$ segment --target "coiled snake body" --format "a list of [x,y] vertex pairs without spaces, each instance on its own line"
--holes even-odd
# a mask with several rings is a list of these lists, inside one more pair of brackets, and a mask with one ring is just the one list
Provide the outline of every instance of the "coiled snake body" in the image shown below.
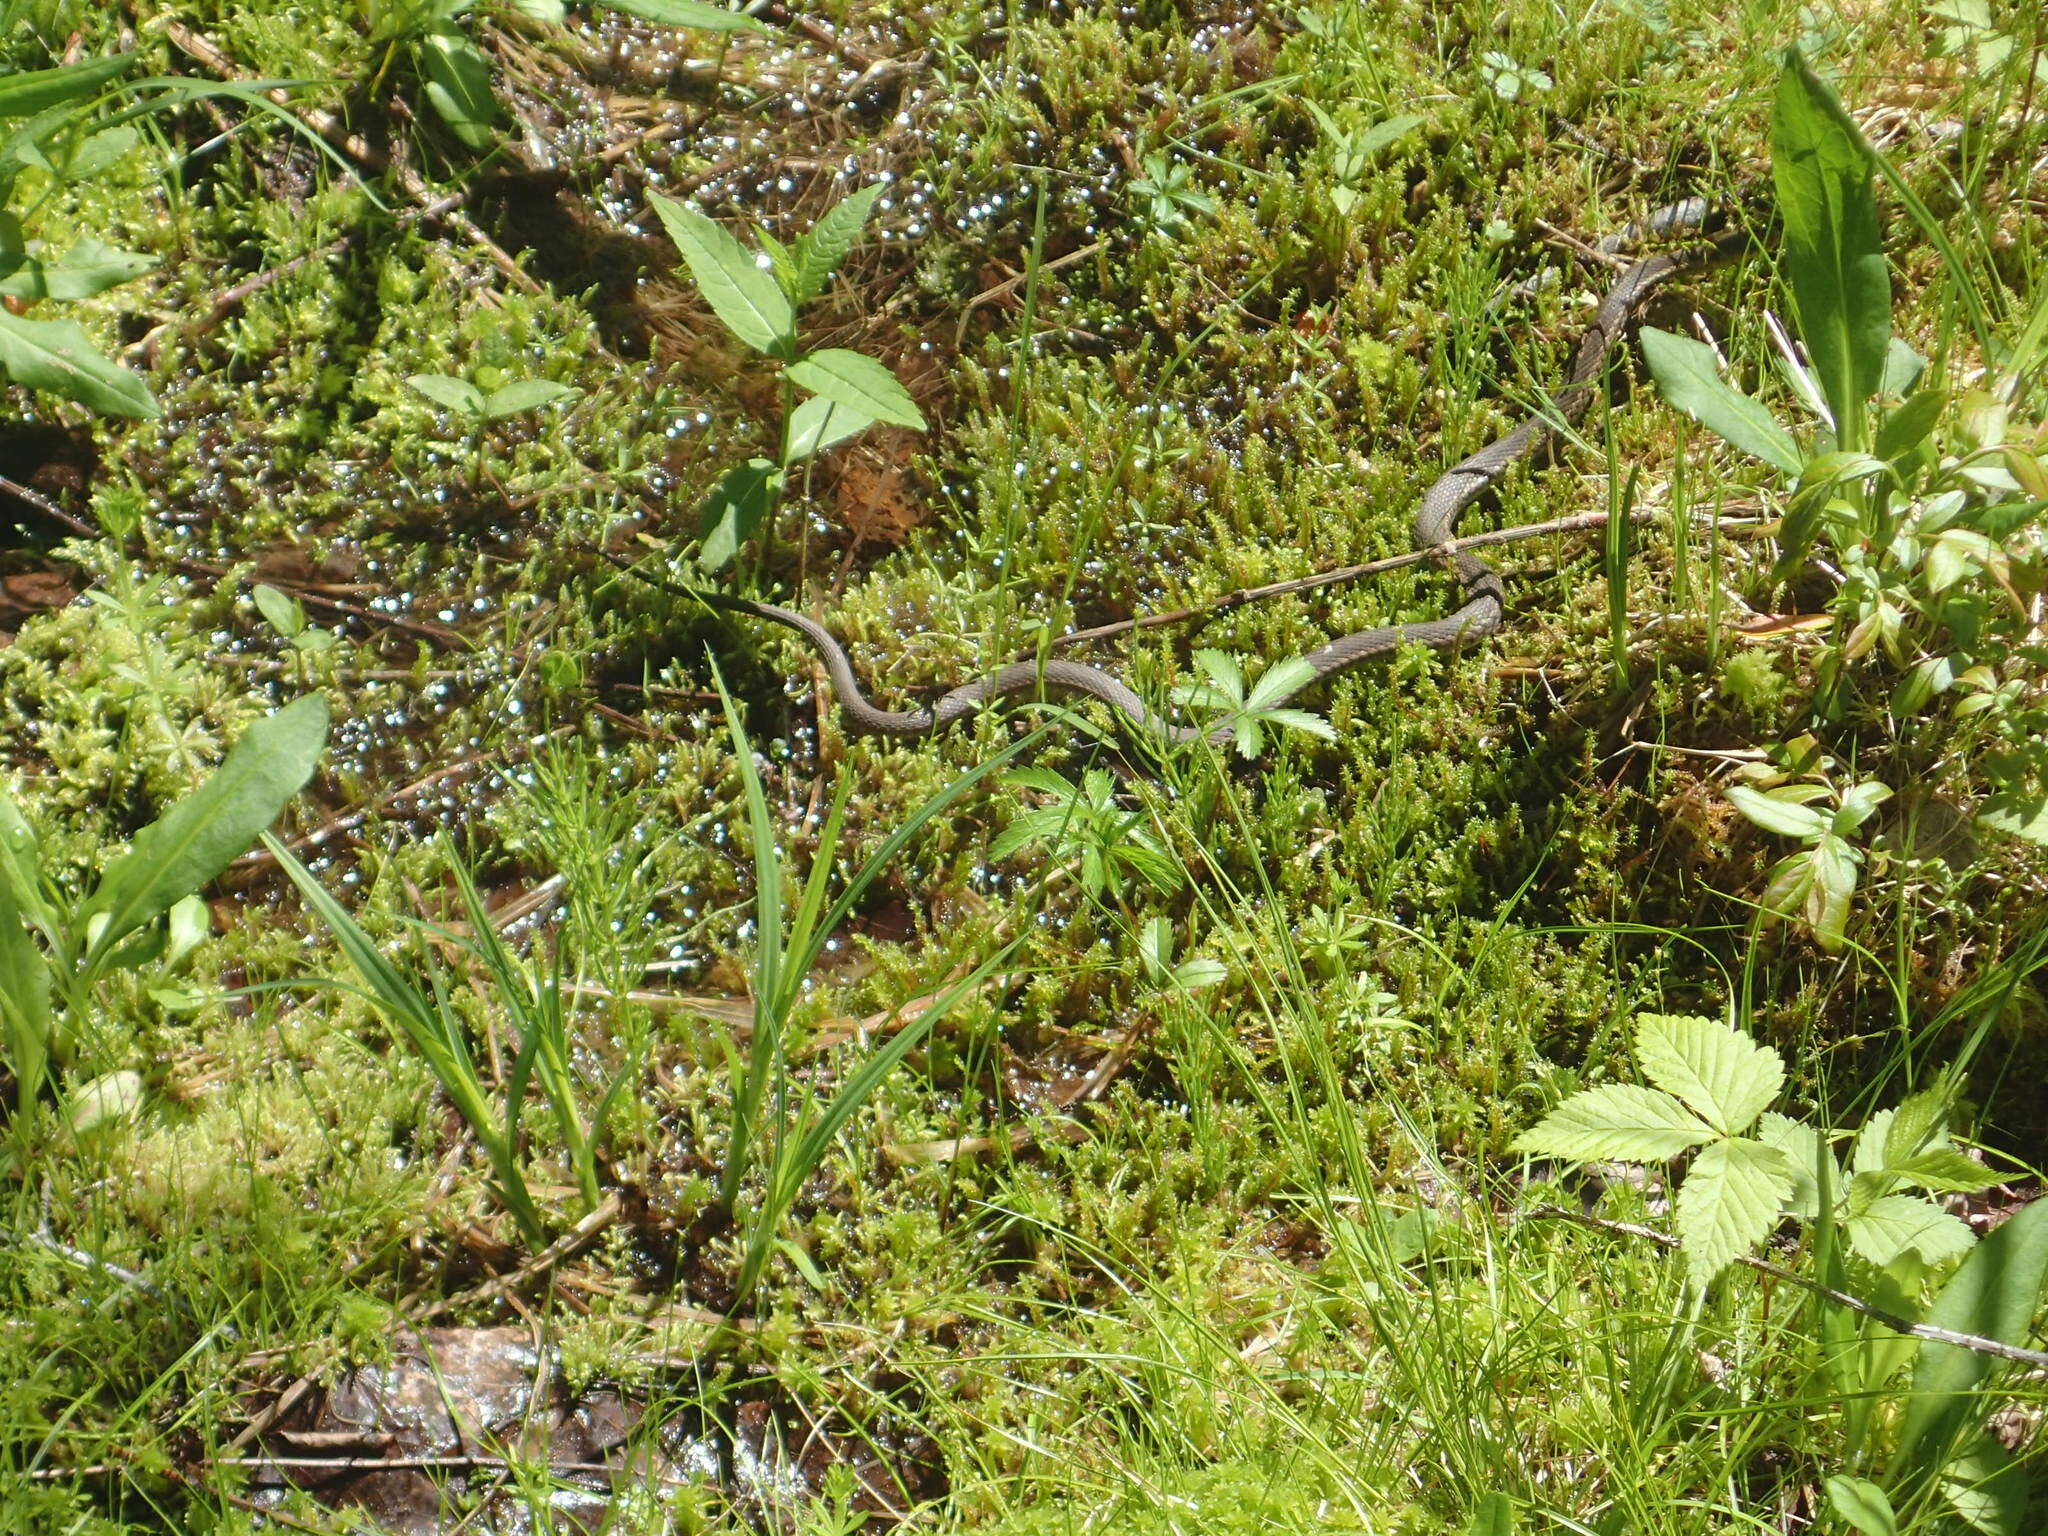
[[[820,654],[848,727],[856,732],[912,738],[942,730],[1000,697],[1046,692],[1097,698],[1142,730],[1176,744],[1205,738],[1222,745],[1232,737],[1232,725],[1187,728],[1159,718],[1124,681],[1092,665],[1060,660],[1013,663],[944,693],[928,710],[884,710],[866,698],[843,646],[825,626],[795,610],[708,591],[670,587],[715,608],[768,620],[801,633]],[[1691,251],[1645,257],[1627,267],[1606,293],[1580,341],[1564,387],[1549,403],[1499,438],[1448,469],[1424,492],[1414,521],[1414,543],[1421,550],[1432,550],[1452,539],[1460,516],[1498,483],[1508,469],[1585,414],[1607,356],[1624,335],[1630,319],[1658,287],[1674,276],[1706,265],[1733,250],[1733,237],[1727,235]],[[1462,606],[1445,618],[1380,626],[1346,635],[1304,657],[1309,670],[1297,687],[1265,704],[1271,708],[1331,677],[1409,643],[1442,649],[1488,636],[1502,623],[1504,592],[1499,573],[1470,551],[1456,551],[1451,561],[1465,593]],[[1646,221],[1651,234],[1698,228],[1707,210],[1697,199],[1661,208]]]

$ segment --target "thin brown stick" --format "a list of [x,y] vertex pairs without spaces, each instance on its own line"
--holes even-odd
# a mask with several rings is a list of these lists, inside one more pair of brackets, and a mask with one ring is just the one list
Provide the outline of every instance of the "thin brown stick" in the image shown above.
[[0,474],[0,492],[11,496],[83,537],[94,538],[99,537],[99,530],[58,506],[51,498]]
[[[1794,1285],[1835,1304],[1869,1318],[1903,1335],[1950,1345],[2037,1368],[2048,1368],[2048,1352],[2026,1349],[1986,1337],[1907,1320],[1848,1293],[1824,1285],[1752,1255],[1737,1255],[1735,1262]],[[1530,1215],[1569,1221],[1596,1230],[1648,1240],[1670,1250],[1681,1247],[1678,1237],[1641,1224],[1615,1221],[1564,1208],[1545,1205],[1537,1207]]]
[[[1199,620],[1205,623],[1253,602],[1339,584],[1451,555],[1467,549],[1499,545],[1545,535],[1587,531],[1604,527],[1610,521],[1607,512],[1594,512],[1453,539],[1433,547],[1253,588],[1240,589],[1210,603],[1111,623],[1058,636],[1051,641],[1049,649],[1064,649],[1134,631]],[[1628,519],[1637,525],[1660,520],[1665,514],[1645,509],[1632,512]]]
[[507,1297],[585,1248],[619,1219],[622,1207],[616,1191],[561,1236],[518,1268],[489,1280],[467,1292],[438,1301],[416,1313],[415,1322],[425,1323],[463,1306]]

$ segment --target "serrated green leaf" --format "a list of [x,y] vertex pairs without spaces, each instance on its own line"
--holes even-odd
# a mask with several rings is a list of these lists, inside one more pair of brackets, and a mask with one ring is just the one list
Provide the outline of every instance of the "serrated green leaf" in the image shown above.
[[1804,463],[1797,443],[1761,403],[1733,388],[1719,376],[1714,351],[1704,343],[1646,326],[1640,334],[1643,353],[1664,399],[1673,407],[1743,451],[1796,477]]
[[1974,1240],[1967,1225],[1921,1198],[1907,1195],[1881,1195],[1843,1221],[1851,1249],[1873,1264],[1884,1265],[1911,1249],[1931,1265],[1969,1250]]
[[32,321],[0,309],[0,371],[25,388],[45,390],[77,401],[105,414],[137,419],[156,419],[162,411],[146,383],[138,375],[112,362],[94,348],[89,337],[74,320]]
[[470,39],[452,24],[443,24],[420,37],[418,46],[426,100],[460,141],[473,150],[490,148],[494,136],[492,130],[501,113],[493,91],[488,63]]
[[495,420],[550,404],[578,397],[583,392],[577,387],[542,378],[516,381],[492,392],[484,400],[483,413],[488,419]]
[[1725,1135],[1742,1134],[1775,1099],[1783,1087],[1785,1068],[1780,1054],[1722,1021],[1702,1016],[1638,1015],[1636,1041],[1639,1061],[1650,1080],[1676,1097]]
[[694,283],[707,304],[738,340],[766,355],[785,355],[793,345],[795,311],[773,273],[762,268],[731,233],[692,207],[650,192],[649,201],[684,261]]
[[60,258],[44,258],[23,254],[12,258],[0,254],[0,295],[28,301],[43,300],[72,301],[91,297],[154,269],[160,263],[157,257],[118,250],[84,235]]
[[1262,709],[1256,718],[1274,727],[1302,732],[1326,741],[1334,741],[1338,738],[1335,729],[1326,719],[1309,711],[1287,707]]
[[328,710],[324,698],[310,694],[249,726],[211,777],[134,836],[129,852],[107,869],[79,916],[100,922],[86,959],[88,968],[112,953],[124,939],[166,911],[175,901],[205,886],[256,840],[311,777],[327,738]]
[[1777,1149],[1750,1139],[1716,1139],[1698,1153],[1675,1199],[1675,1223],[1694,1285],[1704,1288],[1739,1255],[1749,1252],[1768,1236],[1795,1184],[1788,1158]]
[[1851,1156],[1850,1168],[1853,1174],[1879,1174],[1886,1165],[1891,1129],[1898,1111],[1889,1108],[1873,1112],[1858,1132]]
[[1255,713],[1268,711],[1276,700],[1299,691],[1315,680],[1317,676],[1315,669],[1304,657],[1291,657],[1273,664],[1262,673],[1245,701],[1245,709]]
[[810,353],[789,366],[785,375],[796,385],[880,421],[920,431],[926,429],[925,419],[900,381],[880,362],[848,349],[830,348]]
[[794,300],[801,306],[819,293],[856,243],[884,188],[880,183],[858,190],[836,203],[797,241],[794,252]]
[[[1811,806],[1797,803],[1784,795],[1761,792],[1746,785],[1735,784],[1727,786],[1726,797],[1748,820],[1768,831],[1804,839],[1818,836],[1827,826],[1830,818],[1826,813]],[[1786,786],[1788,790],[1806,786]]]
[[1514,1151],[1575,1161],[1615,1160],[1644,1161],[1667,1158],[1714,1139],[1715,1131],[1668,1094],[1631,1084],[1608,1084],[1585,1090],[1566,1100],[1513,1142]]
[[600,6],[662,25],[685,29],[723,33],[745,32],[769,34],[771,29],[753,17],[699,0],[595,0]]
[[1937,1193],[1970,1193],[1987,1188],[2002,1181],[1998,1175],[1954,1147],[1928,1149],[1890,1165],[1888,1171],[1896,1175],[1905,1183]]
[[414,391],[444,407],[466,416],[481,418],[486,410],[485,396],[475,385],[462,378],[436,374],[414,374],[404,380]]
[[0,78],[0,119],[31,117],[57,105],[89,98],[103,85],[130,70],[136,55],[126,53],[47,69],[17,73]]
[[1828,1478],[1825,1485],[1831,1507],[1838,1516],[1850,1524],[1860,1536],[1897,1536],[1898,1528],[1889,1498],[1881,1488],[1866,1479],[1847,1475],[1835,1475]]
[[[1819,1216],[1819,1181],[1820,1161],[1824,1156],[1832,1164],[1833,1154],[1821,1129],[1792,1119],[1776,1112],[1766,1112],[1759,1120],[1756,1138],[1785,1154],[1793,1182],[1792,1192],[1785,1205],[1785,1213],[1810,1222]],[[1830,1184],[1839,1188],[1840,1174],[1838,1168],[1831,1173]]]
[[855,436],[874,424],[874,418],[823,396],[813,396],[800,401],[790,416],[784,462],[792,466]]

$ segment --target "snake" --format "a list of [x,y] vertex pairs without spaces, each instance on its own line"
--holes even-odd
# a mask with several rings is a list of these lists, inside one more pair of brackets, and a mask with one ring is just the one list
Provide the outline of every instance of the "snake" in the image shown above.
[[[846,726],[855,733],[901,738],[930,737],[1006,696],[1055,694],[1091,698],[1109,707],[1135,730],[1169,743],[1229,743],[1235,725],[1180,726],[1154,713],[1128,683],[1095,665],[1058,659],[1016,662],[950,689],[925,709],[890,710],[869,699],[841,642],[823,623],[790,608],[664,581],[607,552],[605,559],[644,581],[718,610],[768,621],[799,633],[813,646],[826,671]],[[1413,542],[1426,553],[1452,542],[1462,515],[1497,486],[1507,472],[1584,417],[1604,368],[1634,317],[1661,285],[1733,254],[1739,231],[1730,231],[1685,250],[1644,256],[1627,265],[1604,294],[1577,347],[1561,390],[1510,430],[1445,470],[1422,494],[1413,520]],[[1450,551],[1450,563],[1462,589],[1462,604],[1446,617],[1390,624],[1349,633],[1306,655],[1297,684],[1261,705],[1275,709],[1303,692],[1369,661],[1411,645],[1446,651],[1493,635],[1503,623],[1505,592],[1500,573],[1469,550]],[[1643,222],[1648,235],[1662,236],[1701,228],[1709,216],[1704,200],[1689,199],[1658,209]]]

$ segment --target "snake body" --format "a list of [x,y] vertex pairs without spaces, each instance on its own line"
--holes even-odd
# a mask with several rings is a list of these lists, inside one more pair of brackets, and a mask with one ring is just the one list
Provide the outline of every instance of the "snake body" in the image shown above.
[[[921,737],[943,730],[997,699],[1043,692],[1095,698],[1139,728],[1169,742],[1229,742],[1233,726],[1183,727],[1157,717],[1127,683],[1093,665],[1061,660],[1014,663],[949,690],[927,710],[883,710],[868,699],[840,642],[822,623],[788,608],[708,591],[673,588],[720,610],[761,618],[799,632],[818,651],[850,730],[893,737]],[[1610,286],[1579,343],[1565,384],[1549,403],[1494,441],[1447,469],[1423,494],[1414,519],[1414,544],[1426,551],[1450,542],[1463,513],[1496,486],[1511,466],[1537,452],[1554,433],[1577,422],[1589,406],[1608,355],[1624,336],[1632,316],[1664,282],[1708,264],[1734,249],[1731,235],[1693,249],[1637,259]],[[1450,557],[1465,598],[1457,611],[1440,619],[1387,625],[1348,634],[1305,656],[1308,670],[1298,687],[1266,703],[1272,708],[1329,678],[1410,643],[1440,649],[1478,640],[1500,628],[1505,594],[1499,573],[1473,553],[1459,550]],[[1690,200],[1658,210],[1647,222],[1652,235],[1697,228],[1707,216],[1703,202]]]

